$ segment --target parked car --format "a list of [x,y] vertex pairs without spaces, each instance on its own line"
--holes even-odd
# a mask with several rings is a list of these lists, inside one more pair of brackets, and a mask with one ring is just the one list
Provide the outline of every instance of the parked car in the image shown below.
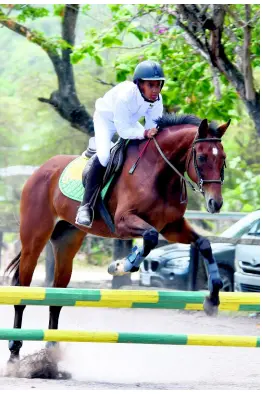
[[[170,244],[153,250],[141,264],[140,275],[140,286],[165,287],[170,287],[179,290],[187,290],[189,281],[190,246],[183,244]],[[218,265],[223,284],[223,291],[234,291],[235,252],[236,246],[230,243],[213,243],[212,246],[213,253]],[[234,238],[247,237],[250,230],[255,223],[260,220],[260,211],[255,211],[247,215],[231,226],[220,235],[224,238]],[[207,275],[203,269],[202,276],[200,283],[204,284],[201,288],[207,287]]]
[[[235,291],[248,292],[260,292],[260,245],[246,245],[240,244],[236,246],[235,259],[234,287]],[[246,238],[253,240],[260,240],[260,220],[258,219],[253,225],[251,229],[250,229]]]

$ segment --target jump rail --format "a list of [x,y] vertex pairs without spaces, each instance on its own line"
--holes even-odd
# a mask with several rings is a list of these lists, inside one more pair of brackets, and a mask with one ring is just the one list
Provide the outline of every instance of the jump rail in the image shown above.
[[[164,291],[142,290],[111,290],[59,288],[21,287],[9,286],[4,287],[0,287],[0,304],[5,305],[29,305],[62,306],[97,307],[122,308],[146,308],[196,310],[203,310],[203,305],[204,299],[208,292],[202,291]],[[221,292],[219,310],[236,311],[260,311],[260,293],[255,293]]]
[[29,329],[0,329],[0,340],[20,340],[43,341],[68,342],[89,342],[112,343],[152,344],[203,346],[217,346],[240,347],[260,347],[260,337],[252,336],[217,335],[195,335],[148,333],[109,332],[95,332],[64,330],[51,330]]

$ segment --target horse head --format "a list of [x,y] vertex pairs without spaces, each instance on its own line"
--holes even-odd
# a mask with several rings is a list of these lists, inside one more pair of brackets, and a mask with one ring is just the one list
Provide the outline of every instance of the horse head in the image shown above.
[[213,123],[208,124],[207,119],[204,119],[200,124],[188,157],[187,172],[189,176],[198,186],[205,198],[207,211],[211,213],[219,212],[223,204],[223,201],[221,188],[224,178],[224,170],[226,157],[221,140],[230,123],[230,120],[226,123],[218,127]]

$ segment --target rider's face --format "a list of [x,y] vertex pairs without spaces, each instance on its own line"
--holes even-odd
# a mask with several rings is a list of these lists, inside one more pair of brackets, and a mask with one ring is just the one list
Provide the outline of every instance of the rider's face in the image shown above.
[[146,80],[142,80],[139,84],[139,86],[145,98],[151,101],[156,101],[161,90],[162,82],[163,81],[154,80],[156,81]]

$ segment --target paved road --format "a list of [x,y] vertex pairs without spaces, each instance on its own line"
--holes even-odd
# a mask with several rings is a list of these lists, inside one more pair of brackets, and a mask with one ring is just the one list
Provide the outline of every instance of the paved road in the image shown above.
[[[63,358],[60,367],[72,374],[72,380],[55,380],[7,378],[3,376],[7,359],[9,355],[6,341],[0,341],[0,389],[28,389],[32,388],[43,389],[187,389],[208,390],[259,389],[259,349],[253,348],[232,348],[155,345],[72,343],[62,343]],[[63,308],[60,320],[60,328],[67,329],[73,329],[107,331],[125,331],[158,332],[192,334],[214,334],[259,335],[259,318],[239,316],[233,313],[221,314],[216,318],[206,317],[203,312],[193,312],[166,310],[149,310],[82,308],[72,308]],[[47,328],[48,314],[48,307],[26,307],[23,328]],[[5,306],[0,306],[0,315],[1,327],[12,327],[13,321],[13,307]],[[44,347],[44,342],[24,342],[21,354],[26,355]]]

